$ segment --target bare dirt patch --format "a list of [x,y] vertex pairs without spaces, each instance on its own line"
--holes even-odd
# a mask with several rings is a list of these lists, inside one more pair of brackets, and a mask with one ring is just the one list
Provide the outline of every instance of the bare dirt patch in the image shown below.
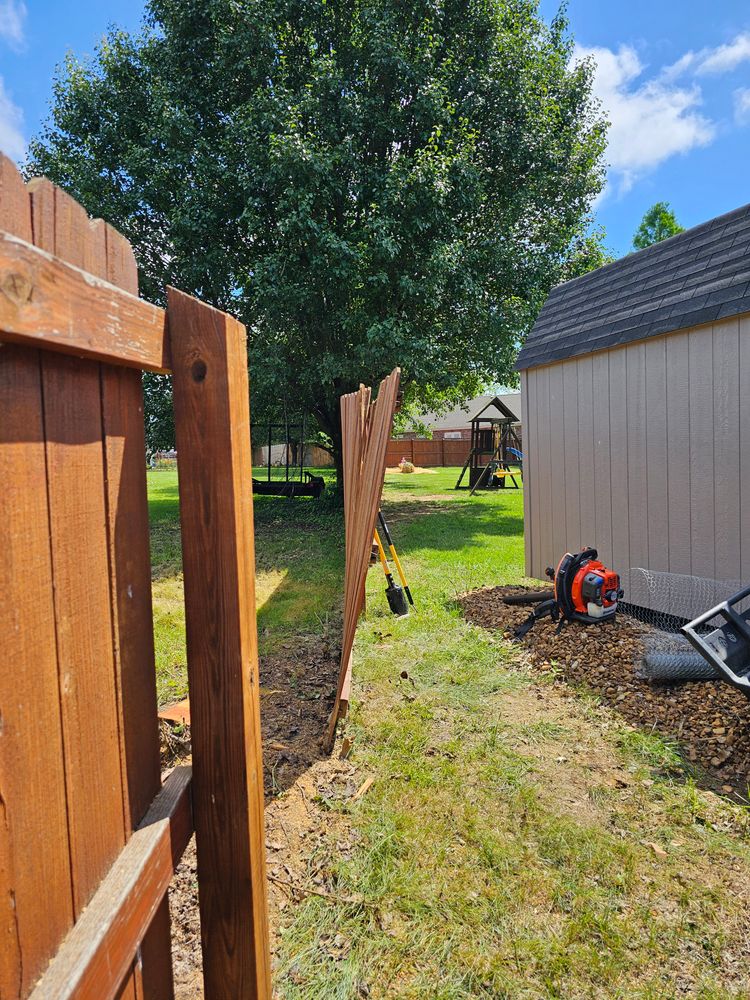
[[[619,614],[614,624],[588,626],[569,624],[558,635],[556,624],[549,619],[540,620],[520,643],[528,652],[531,667],[553,674],[561,680],[576,685],[584,685],[640,729],[657,732],[678,742],[688,762],[696,767],[697,776],[709,786],[742,800],[746,800],[750,775],[750,705],[742,694],[727,684],[718,682],[658,684],[638,679],[635,666],[642,660],[644,637],[649,627]],[[498,630],[508,639],[513,639],[513,629],[529,615],[529,607],[504,605],[502,598],[507,594],[523,591],[518,587],[481,588],[459,598],[465,617],[477,625]]]
[[[345,760],[324,756],[319,743],[331,709],[338,671],[339,649],[322,637],[304,641],[296,640],[283,643],[260,661],[261,708],[266,804],[266,842],[269,877],[269,904],[274,952],[287,907],[310,894],[322,893],[333,858],[345,856],[355,845],[345,817],[328,810],[329,800],[353,798],[361,782],[354,767]],[[193,838],[176,872],[169,894],[172,929],[176,1000],[196,1000],[202,996],[201,954],[196,852]],[[189,732],[164,732],[162,736],[163,763],[165,767],[190,760]]]

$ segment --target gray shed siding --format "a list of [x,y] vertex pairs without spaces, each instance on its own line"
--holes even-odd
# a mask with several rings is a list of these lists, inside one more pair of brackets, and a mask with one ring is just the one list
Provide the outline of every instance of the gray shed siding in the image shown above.
[[525,452],[524,487],[526,570],[530,577],[543,578],[546,566],[554,564],[564,552],[595,544],[603,560],[621,573],[627,597],[631,567],[718,580],[750,580],[750,313],[714,323],[521,371]]

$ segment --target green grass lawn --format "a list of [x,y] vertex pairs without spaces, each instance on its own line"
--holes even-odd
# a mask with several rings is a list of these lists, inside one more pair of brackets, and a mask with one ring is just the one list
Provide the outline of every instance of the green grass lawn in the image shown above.
[[[358,848],[327,872],[328,898],[314,895],[287,911],[276,970],[276,987],[283,1000],[347,1000],[362,997],[414,1000],[613,998],[644,1000],[685,997],[709,1000],[750,997],[748,928],[750,863],[746,812],[695,787],[682,770],[673,748],[653,734],[637,732],[583,693],[568,697],[549,679],[528,673],[515,647],[462,619],[455,595],[482,585],[515,582],[523,578],[522,492],[506,490],[469,496],[452,490],[459,470],[387,478],[383,504],[413,589],[417,612],[399,620],[388,613],[380,570],[371,570],[367,585],[368,609],[355,643],[353,701],[346,727],[355,747],[352,762],[375,782],[360,802],[325,802],[350,822]],[[261,655],[282,638],[325,630],[340,612],[343,559],[341,516],[322,503],[255,498]],[[154,472],[149,479],[153,538],[157,645],[161,697],[184,690],[175,477]],[[327,943],[335,936],[344,944],[333,955]]]
[[[341,512],[308,497],[295,500],[258,496],[254,498],[256,559],[256,590],[259,642],[261,655],[289,637],[319,632],[340,613],[343,584],[343,522]],[[177,473],[173,470],[156,470],[148,472],[148,492],[150,517],[158,703],[165,704],[185,696],[187,689],[184,610],[181,565]],[[312,470],[330,478],[329,470]]]

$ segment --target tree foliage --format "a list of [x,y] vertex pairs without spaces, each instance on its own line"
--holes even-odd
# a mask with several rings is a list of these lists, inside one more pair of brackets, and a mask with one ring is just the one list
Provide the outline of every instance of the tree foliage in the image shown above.
[[69,58],[56,79],[51,117],[31,147],[28,172],[45,174],[122,231],[135,247],[143,294],[156,301],[171,283],[237,315],[249,328],[252,405],[268,413],[284,399],[311,412],[339,450],[338,397],[363,381],[372,385],[399,364],[408,395],[421,400],[470,397],[489,382],[512,384],[516,348],[551,286],[560,278],[580,244],[590,203],[601,187],[605,124],[591,95],[591,65],[571,66],[572,43],[563,17],[546,25],[530,0],[149,0],[143,30],[135,36],[113,29],[91,62]]
[[683,227],[679,224],[673,211],[667,202],[657,202],[645,213],[633,239],[633,250],[641,250],[685,231]]

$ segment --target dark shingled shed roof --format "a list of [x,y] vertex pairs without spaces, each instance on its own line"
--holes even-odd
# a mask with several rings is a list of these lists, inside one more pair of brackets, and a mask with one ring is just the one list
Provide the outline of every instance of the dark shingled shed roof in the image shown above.
[[516,368],[520,370],[712,322],[750,311],[750,204],[556,287],[550,294],[518,358]]

